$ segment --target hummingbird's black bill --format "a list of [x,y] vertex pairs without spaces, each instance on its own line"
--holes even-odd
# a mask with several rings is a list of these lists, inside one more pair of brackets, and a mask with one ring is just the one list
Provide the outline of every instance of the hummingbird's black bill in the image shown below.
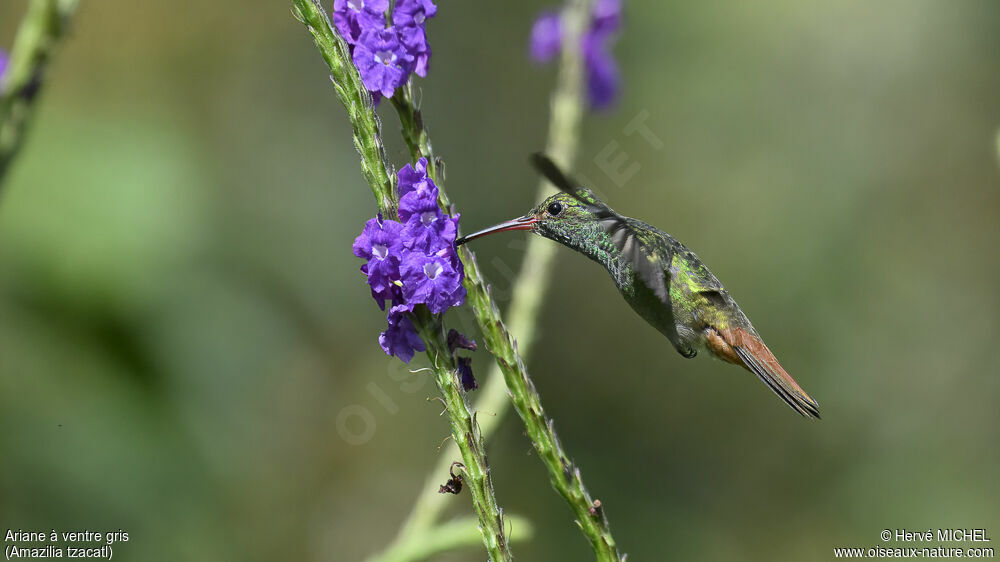
[[532,230],[535,223],[539,221],[535,215],[528,215],[519,218],[504,222],[465,236],[456,241],[456,247],[467,242],[486,235],[498,232],[521,230]]

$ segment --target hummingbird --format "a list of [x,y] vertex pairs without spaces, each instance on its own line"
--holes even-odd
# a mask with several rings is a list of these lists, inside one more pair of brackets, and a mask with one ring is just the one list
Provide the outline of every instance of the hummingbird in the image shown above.
[[788,374],[765,344],[739,306],[720,282],[695,254],[672,236],[644,222],[619,214],[566,174],[543,153],[532,155],[533,166],[561,192],[546,199],[523,216],[462,237],[457,245],[497,232],[525,230],[560,243],[581,253],[605,267],[625,300],[640,316],[665,336],[683,357],[692,358],[702,351],[725,362],[740,366],[753,373],[789,406],[804,417],[820,418],[817,402]]

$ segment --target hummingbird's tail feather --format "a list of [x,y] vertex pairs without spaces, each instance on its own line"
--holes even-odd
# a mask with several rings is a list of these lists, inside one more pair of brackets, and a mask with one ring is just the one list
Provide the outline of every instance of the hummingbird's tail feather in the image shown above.
[[753,372],[792,408],[805,417],[813,417],[820,420],[818,404],[796,384],[796,383],[783,369],[775,371],[744,348],[737,347],[736,352],[741,358],[747,368]]
[[[756,335],[741,328],[731,328],[718,331],[721,338],[709,338],[709,347],[715,348],[719,344],[723,343],[729,348],[722,353],[713,349],[721,358],[740,364],[755,374],[778,396],[801,415],[808,417],[820,418],[817,402],[807,393],[797,383],[783,368],[770,350]],[[739,361],[732,361],[734,352]]]

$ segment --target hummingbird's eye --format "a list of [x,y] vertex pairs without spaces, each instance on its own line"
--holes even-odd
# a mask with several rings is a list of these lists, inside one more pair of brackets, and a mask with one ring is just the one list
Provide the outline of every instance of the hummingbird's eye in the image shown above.
[[563,209],[563,205],[559,202],[553,202],[548,206],[547,211],[551,216],[557,216]]

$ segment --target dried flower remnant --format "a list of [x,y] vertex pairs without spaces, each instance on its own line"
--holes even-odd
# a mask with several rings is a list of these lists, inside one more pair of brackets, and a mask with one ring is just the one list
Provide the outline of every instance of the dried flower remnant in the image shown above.
[[464,349],[472,351],[475,351],[478,347],[475,340],[471,340],[456,330],[452,329],[448,331],[447,339],[447,343],[450,351],[453,352],[459,349]]
[[467,357],[459,357],[457,361],[457,369],[464,391],[469,392],[478,389],[479,385],[473,374],[471,366],[471,358]]
[[464,468],[464,464],[455,460],[452,464],[449,470],[450,477],[445,484],[439,486],[438,493],[448,493],[457,495],[461,492],[463,484],[463,476],[460,474],[455,474],[454,470],[455,466],[459,466],[460,468]]

